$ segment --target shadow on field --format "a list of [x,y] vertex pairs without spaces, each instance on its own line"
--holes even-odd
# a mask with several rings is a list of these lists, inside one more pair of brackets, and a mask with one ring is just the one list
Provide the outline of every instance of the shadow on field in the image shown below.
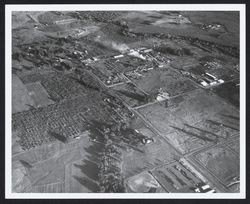
[[96,183],[85,177],[82,178],[77,176],[73,176],[73,178],[79,182],[79,183],[87,188],[93,192],[97,192],[99,191],[99,187]]
[[83,173],[89,178],[93,180],[98,181],[98,175],[99,169],[97,164],[91,161],[87,160],[83,160],[84,164],[83,165],[75,164],[73,165],[76,167],[80,169],[82,173]]

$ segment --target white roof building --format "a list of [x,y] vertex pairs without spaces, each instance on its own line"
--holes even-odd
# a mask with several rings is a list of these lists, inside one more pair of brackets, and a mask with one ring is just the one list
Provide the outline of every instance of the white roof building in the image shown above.
[[204,82],[206,81],[201,81],[200,84],[205,87],[208,86],[208,83]]

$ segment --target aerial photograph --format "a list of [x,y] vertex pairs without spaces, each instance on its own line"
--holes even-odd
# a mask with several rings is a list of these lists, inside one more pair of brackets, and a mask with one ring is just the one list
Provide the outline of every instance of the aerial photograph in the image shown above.
[[11,16],[12,43],[11,70],[12,81],[11,160],[11,192],[16,193],[198,193],[240,193],[240,96],[240,69],[239,65],[240,19],[239,11],[131,10],[78,10],[73,11],[12,11]]

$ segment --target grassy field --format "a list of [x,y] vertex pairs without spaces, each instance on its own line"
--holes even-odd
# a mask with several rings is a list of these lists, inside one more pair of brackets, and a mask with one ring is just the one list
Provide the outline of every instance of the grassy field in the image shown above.
[[178,154],[177,154],[176,150],[175,150],[159,136],[154,133],[143,123],[141,119],[135,121],[131,124],[131,128],[133,128],[137,130],[142,134],[149,138],[153,138],[154,142],[149,144],[143,145],[142,144],[135,149],[130,149],[123,153],[123,161],[122,165],[123,173],[125,177],[130,177],[146,169],[151,169],[155,166],[162,165],[160,164],[168,163],[176,159]]
[[[239,112],[231,106],[226,104],[213,94],[206,93],[205,91],[198,89],[188,94],[174,98],[168,103],[170,104],[167,108],[160,104],[149,105],[138,110],[155,128],[159,130],[161,134],[174,144],[178,148],[183,152],[190,151],[216,141],[216,138],[224,139],[238,132],[238,123],[231,117],[238,117]],[[221,122],[224,127],[219,127]],[[196,145],[192,144],[192,141],[198,144]],[[218,133],[218,136],[213,135]],[[211,129],[212,125],[214,129]]]
[[230,44],[238,46],[239,44],[239,12],[190,12],[186,11],[185,13],[184,11],[184,15],[187,15],[191,21],[195,24],[199,23],[203,23],[207,24],[212,23],[220,23],[224,25],[228,31],[226,34],[219,37],[220,41],[228,45]]
[[53,101],[49,99],[49,95],[48,94],[42,85],[38,82],[35,83],[27,84],[26,87],[28,91],[30,96],[33,100],[34,102],[34,106],[36,107],[40,107],[49,105],[53,103]]
[[194,137],[196,136],[192,136],[193,132],[190,132],[189,134],[182,131],[174,131],[176,132],[169,133],[166,138],[172,142],[179,151],[183,154],[189,153],[196,150],[204,147],[211,144],[212,143],[207,141]]
[[237,153],[239,154],[240,150],[240,142],[238,138],[237,140],[227,144],[229,147],[231,149]]
[[137,193],[162,193],[166,192],[164,190],[154,178],[152,175],[147,172],[145,172],[130,178],[126,182],[129,188],[128,192]]
[[224,100],[229,102],[230,104],[234,105],[234,106],[239,108],[240,102],[239,90],[240,88],[238,84],[239,84],[239,81],[237,80],[224,84],[220,85],[222,86],[216,87],[212,90],[219,96],[224,99]]
[[165,70],[150,70],[149,72],[143,73],[143,77],[139,79],[132,79],[136,84],[139,88],[143,89],[146,92],[150,94],[157,94],[159,89],[161,88],[165,91],[169,93],[170,96],[175,96],[179,94],[186,93],[184,92],[190,91],[196,88],[194,84],[191,81],[187,80],[177,73],[168,68],[163,69]]
[[34,102],[28,93],[28,91],[24,84],[21,81],[17,76],[13,75],[12,76],[12,113],[20,112],[22,111],[29,110],[30,106],[33,106],[34,104]]
[[174,98],[170,101],[170,105],[166,108],[160,104],[155,104],[139,109],[140,113],[141,113],[164,134],[171,132],[174,129],[170,126],[177,126],[184,123],[193,124],[205,118],[208,119],[212,117],[217,113],[224,110],[234,110],[230,105],[226,106],[225,107],[226,103],[222,101],[217,97],[212,94],[200,89],[198,89],[190,93]]
[[195,157],[199,162],[221,181],[223,182],[225,186],[229,184],[233,181],[233,178],[239,176],[239,157],[232,152],[226,148],[220,147],[216,147],[197,154]]
[[[201,39],[223,44],[228,45],[238,46],[239,44],[238,38],[239,34],[239,16],[238,12],[203,12],[190,12],[186,11],[180,12],[177,16],[169,13],[158,15],[160,14],[154,15],[154,11],[150,12],[131,12],[129,18],[131,29],[136,32],[143,32],[154,33],[156,32],[169,34],[174,35],[188,36],[197,37]],[[227,32],[215,37],[209,33],[199,28],[199,24],[211,24],[213,23],[219,23],[225,26],[227,30]],[[192,23],[183,23],[189,21]],[[183,15],[180,18],[179,15]],[[188,20],[183,20],[186,18]]]
[[13,156],[13,170],[12,174],[14,178],[18,177],[18,179],[14,179],[15,181],[14,186],[14,190],[18,192],[23,192],[25,186],[29,186],[29,192],[91,192],[91,184],[81,182],[81,179],[77,178],[87,177],[81,169],[80,166],[87,153],[84,149],[86,147],[90,144],[87,137],[83,135],[83,136],[80,140],[76,140],[65,144],[60,142],[55,142],[49,145],[44,145],[32,150],[18,154]]
[[90,192],[96,192],[98,189],[97,184],[94,183],[88,176],[84,174],[80,167],[83,165],[82,159],[78,160],[73,162],[75,163],[70,163],[66,165],[65,172],[65,192],[73,193],[77,193],[81,192],[85,193]]

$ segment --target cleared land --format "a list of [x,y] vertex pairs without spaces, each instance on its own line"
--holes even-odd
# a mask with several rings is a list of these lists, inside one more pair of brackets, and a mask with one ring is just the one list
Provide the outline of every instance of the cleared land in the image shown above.
[[132,122],[131,128],[135,128],[141,134],[148,138],[152,138],[153,142],[145,145],[141,143],[136,149],[129,149],[123,153],[123,160],[122,167],[123,173],[125,178],[130,177],[144,170],[150,170],[156,166],[171,162],[172,161],[178,159],[178,154],[174,148],[167,143],[159,136],[152,132],[149,127],[145,126],[144,122],[139,118],[137,120]]
[[163,91],[167,92],[171,96],[175,96],[192,90],[196,88],[194,84],[190,81],[184,78],[179,74],[171,70],[170,68],[166,67],[166,68],[159,70],[151,70],[145,73],[142,73],[142,76],[137,79],[131,79],[139,88],[143,89],[143,90],[151,95],[156,95],[161,87]]
[[233,152],[228,149],[224,147],[215,147],[195,155],[195,158],[205,167],[222,182],[226,186],[230,184],[234,179],[234,178],[239,176],[239,157],[233,153]]
[[234,151],[239,154],[240,150],[240,143],[239,139],[236,140],[227,144],[227,146],[230,146],[228,147]]
[[213,93],[214,92],[219,96],[223,98],[231,104],[239,108],[239,103],[240,98],[239,93],[240,86],[239,85],[239,81],[233,81],[228,83],[227,83],[213,89]]
[[[221,101],[217,97],[202,90],[198,89],[186,95],[183,95],[170,100],[168,107],[158,103],[141,108],[139,111],[155,128],[175,146],[185,153],[200,147],[205,146],[209,143],[213,143],[224,138],[225,140],[228,136],[236,134],[239,131],[237,121],[224,116],[231,115],[237,118],[239,113],[237,110],[232,107],[225,106],[225,102]],[[198,145],[194,145],[193,141]],[[211,129],[212,125],[214,129]]]
[[[87,152],[83,150],[90,145],[90,143],[87,135],[82,135],[81,139],[69,142],[65,144],[58,141],[53,143],[49,145],[44,145],[32,150],[15,155],[12,159],[13,165],[13,169],[12,174],[14,183],[13,190],[15,192],[65,192],[65,190],[68,192],[93,192],[95,189],[91,189],[91,185],[87,183],[81,182],[81,178],[88,177],[80,167],[82,161],[86,156]],[[90,168],[89,171],[93,171]]]
[[165,192],[159,184],[154,178],[152,175],[147,172],[145,172],[130,178],[127,180],[127,184],[129,188],[129,192],[138,193],[163,193]]
[[32,99],[29,95],[27,89],[20,79],[17,76],[13,75],[12,78],[12,113],[20,112],[22,111],[29,110],[29,106],[33,106],[34,104],[33,100]]
[[48,94],[41,84],[39,82],[35,82],[37,83],[26,84],[27,89],[31,98],[32,98],[34,102],[34,106],[37,107],[47,106],[48,105],[53,104],[53,101],[49,99],[49,95]]
[[[167,108],[160,104],[155,104],[147,106],[138,110],[159,130],[164,134],[172,132],[174,127],[179,124],[185,124],[183,123],[193,124],[205,118],[209,119],[213,117],[217,113],[225,109],[229,111],[230,108],[224,107],[225,103],[212,94],[199,89],[198,89],[186,95],[179,96],[170,100],[170,104]],[[234,109],[231,110],[234,111]]]

